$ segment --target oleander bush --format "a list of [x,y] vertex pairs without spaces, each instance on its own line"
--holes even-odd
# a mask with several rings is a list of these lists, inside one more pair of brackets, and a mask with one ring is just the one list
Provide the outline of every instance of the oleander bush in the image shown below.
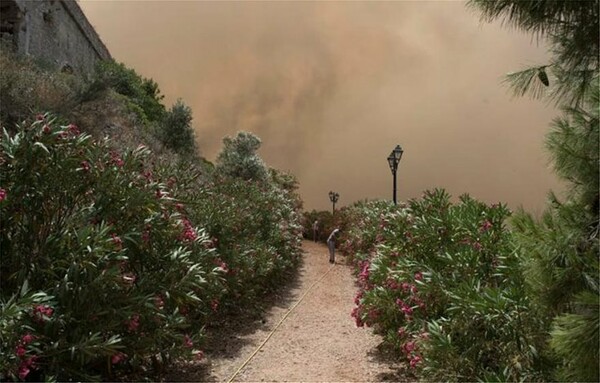
[[47,379],[110,380],[150,375],[181,358],[202,357],[201,342],[206,324],[220,314],[220,304],[238,306],[279,282],[298,262],[300,235],[297,210],[299,206],[293,180],[272,170],[268,181],[241,180],[216,174],[201,176],[194,165],[155,166],[150,151],[144,147],[118,152],[108,140],[96,141],[73,125],[62,125],[54,118],[39,115],[35,121],[21,125],[14,134],[3,132],[0,155],[0,282],[0,375],[2,379],[40,380]]
[[532,314],[517,249],[505,223],[511,212],[503,205],[488,206],[464,195],[457,204],[450,203],[450,197],[443,189],[424,193],[423,199],[410,201],[395,208],[388,203],[376,202],[361,203],[353,207],[347,217],[353,217],[343,240],[345,251],[353,252],[358,282],[360,287],[355,299],[356,307],[352,313],[357,325],[371,327],[396,349],[399,356],[422,377],[429,380],[471,381],[478,380],[540,380],[534,365],[539,362],[535,352],[540,340],[531,335],[538,324]]
[[304,237],[311,240],[314,240],[313,225],[316,220],[318,220],[318,226],[317,241],[324,242],[326,241],[328,237],[335,227],[336,223],[332,214],[330,211],[319,211],[313,210],[309,212],[304,212],[303,217],[303,229]]

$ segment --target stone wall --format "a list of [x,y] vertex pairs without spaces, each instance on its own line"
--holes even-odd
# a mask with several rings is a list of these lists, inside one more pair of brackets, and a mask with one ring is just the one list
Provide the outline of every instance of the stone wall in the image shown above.
[[86,76],[90,74],[98,61],[112,59],[109,52],[81,10],[78,4],[73,0],[1,0],[0,15],[2,19],[0,32],[4,41],[9,40],[17,52],[24,55],[32,56],[44,63],[66,71],[70,71]]

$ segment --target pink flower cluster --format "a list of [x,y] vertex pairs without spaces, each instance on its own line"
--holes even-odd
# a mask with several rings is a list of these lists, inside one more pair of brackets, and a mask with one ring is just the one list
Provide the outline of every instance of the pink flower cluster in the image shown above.
[[5,199],[7,194],[5,189],[1,188],[0,189],[0,202],[1,202]]
[[396,301],[396,303],[400,308],[400,309],[406,316],[408,321],[409,320],[410,320],[413,313],[413,311],[412,307],[407,304],[402,300],[398,298]]
[[111,363],[113,364],[117,364],[126,359],[127,357],[126,355],[120,352],[119,352],[111,356]]
[[52,317],[54,311],[53,308],[47,305],[34,305],[33,308],[33,315],[35,320],[39,322],[43,322],[44,321],[48,318]]
[[476,240],[474,241],[470,238],[467,237],[467,238],[462,239],[460,242],[461,244],[468,245],[472,246],[475,250],[480,251],[481,251],[483,247],[481,243],[480,242]]
[[[18,374],[20,379],[24,380],[29,374],[31,370],[36,368],[36,362],[38,358],[36,355],[26,358],[26,352],[27,354],[26,346],[32,342],[37,338],[29,333],[24,335],[23,335],[20,341],[15,350],[16,355],[18,356],[21,361],[18,370]],[[50,315],[52,314],[50,311]]]
[[407,342],[402,346],[402,350],[405,354],[406,355],[409,362],[411,368],[416,368],[417,365],[422,361],[422,357],[416,352],[418,348],[415,340],[414,340]]
[[360,306],[357,306],[352,310],[351,315],[355,320],[356,326],[359,327],[364,327],[364,323],[361,317],[361,313]]
[[132,332],[136,332],[138,330],[140,323],[140,319],[139,314],[133,314],[127,322],[126,321],[128,331]]
[[358,305],[360,304],[360,300],[363,296],[365,291],[359,290],[355,296],[354,301],[355,304]]
[[120,155],[120,154],[115,151],[113,151],[110,153],[110,157],[109,164],[119,167],[120,167],[124,166],[124,162]]
[[183,232],[181,235],[181,240],[189,242],[194,242],[197,238],[197,233],[195,229],[187,218],[184,218],[182,221],[183,227],[184,225]]
[[81,164],[81,168],[82,168],[85,173],[86,171],[86,173],[90,171],[91,167],[90,163],[87,161],[82,161]]
[[485,220],[481,225],[480,228],[480,232],[484,232],[489,230],[493,225],[492,224],[489,220]]
[[369,268],[370,268],[370,264],[369,260],[364,260],[360,262],[360,270],[361,270],[358,277],[359,281],[362,285],[364,285],[368,284],[369,277],[370,273]]

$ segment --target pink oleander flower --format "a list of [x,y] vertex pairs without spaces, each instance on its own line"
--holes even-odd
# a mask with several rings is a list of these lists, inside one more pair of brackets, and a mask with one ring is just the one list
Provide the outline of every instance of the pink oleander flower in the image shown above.
[[215,299],[211,301],[211,309],[216,312],[218,308],[219,304],[219,301],[216,299]]
[[142,172],[142,176],[148,181],[146,182],[152,182],[153,178],[153,174],[152,171],[148,170],[149,171]]
[[143,242],[147,243],[150,242],[150,232],[148,230],[144,230],[142,234],[142,238]]
[[410,366],[411,368],[415,368],[418,363],[421,362],[422,358],[418,355],[416,355],[410,359]]
[[180,237],[181,240],[192,242],[196,240],[197,238],[197,233],[195,229],[187,218],[184,218],[182,221],[184,228],[183,232]]
[[42,130],[44,134],[50,134],[51,132],[51,127],[47,124],[43,126]]
[[193,347],[193,342],[189,335],[185,335],[184,338],[184,343],[186,347],[191,348]]
[[488,230],[493,226],[491,222],[488,220],[487,220],[483,222],[480,228],[480,231],[483,232],[487,231]]
[[37,368],[36,363],[38,356],[35,355],[25,360],[21,363],[28,367],[35,369]]
[[111,159],[110,160],[109,162],[114,165],[118,167],[120,167],[124,166],[124,162],[120,155],[116,151],[112,151],[110,154]]
[[408,292],[410,290],[411,286],[412,285],[407,282],[402,282],[401,285],[401,287],[404,292]]
[[400,286],[395,280],[390,278],[391,279],[386,280],[386,285],[389,289],[394,290],[396,290],[400,288]]
[[414,275],[415,280],[420,281],[423,279],[423,275],[422,272],[418,271],[420,272],[416,272]]
[[113,364],[117,364],[126,359],[126,358],[125,354],[119,352],[111,356],[111,363]]
[[404,314],[408,316],[412,315],[413,311],[413,309],[409,306],[405,304],[403,304],[401,308],[401,310]]
[[52,316],[53,312],[53,308],[49,306],[45,305],[34,305],[33,309],[33,313],[34,317],[37,321],[42,321]]
[[36,116],[36,120],[41,121],[45,119],[43,118],[45,118],[43,114],[37,114]]
[[89,172],[91,168],[90,163],[87,161],[82,161],[81,164],[82,169],[86,172]]
[[30,370],[26,365],[22,364],[21,364],[18,371],[18,375],[21,380],[25,380],[27,376],[30,372]]
[[134,332],[138,329],[140,324],[139,321],[139,314],[134,314],[127,322],[127,327],[130,332]]
[[404,344],[402,348],[406,354],[409,354],[416,349],[416,345],[414,341],[412,341]]
[[472,245],[475,250],[480,251],[482,250],[483,246],[478,242],[474,242]]
[[400,338],[404,337],[406,334],[406,329],[403,327],[402,327],[398,329],[397,333]]
[[362,298],[364,294],[364,292],[362,291],[358,291],[354,299],[354,303],[357,305],[359,305],[361,297]]
[[69,132],[70,133],[74,135],[78,135],[80,134],[80,130],[79,129],[76,125],[73,124],[69,124],[67,128]]
[[230,272],[229,271],[229,268],[227,264],[227,263],[223,262],[225,261],[220,261],[219,263],[219,267],[226,273]]
[[26,350],[22,345],[18,345],[20,346],[17,346],[15,352],[18,357],[22,358],[26,353]]
[[26,333],[28,334],[23,335],[21,339],[21,343],[25,345],[29,344],[30,343],[34,340],[35,340],[35,336],[32,335],[32,334]]
[[5,199],[7,194],[5,189],[1,188],[0,189],[0,202],[1,202]]
[[181,203],[176,203],[175,206],[176,210],[179,210],[177,211],[182,212],[184,209],[185,208],[183,204]]
[[419,297],[416,296],[412,299],[415,304],[417,304],[420,309],[425,309],[426,305],[425,304]]

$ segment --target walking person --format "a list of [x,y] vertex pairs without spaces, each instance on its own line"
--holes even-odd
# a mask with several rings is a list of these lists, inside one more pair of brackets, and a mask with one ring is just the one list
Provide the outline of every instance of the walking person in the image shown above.
[[315,244],[318,240],[318,234],[319,226],[319,222],[320,221],[316,220],[315,221],[313,224],[313,237]]
[[335,251],[336,237],[338,234],[340,230],[337,228],[335,228],[330,235],[327,240],[327,244],[329,249],[330,255],[329,263],[335,263]]

